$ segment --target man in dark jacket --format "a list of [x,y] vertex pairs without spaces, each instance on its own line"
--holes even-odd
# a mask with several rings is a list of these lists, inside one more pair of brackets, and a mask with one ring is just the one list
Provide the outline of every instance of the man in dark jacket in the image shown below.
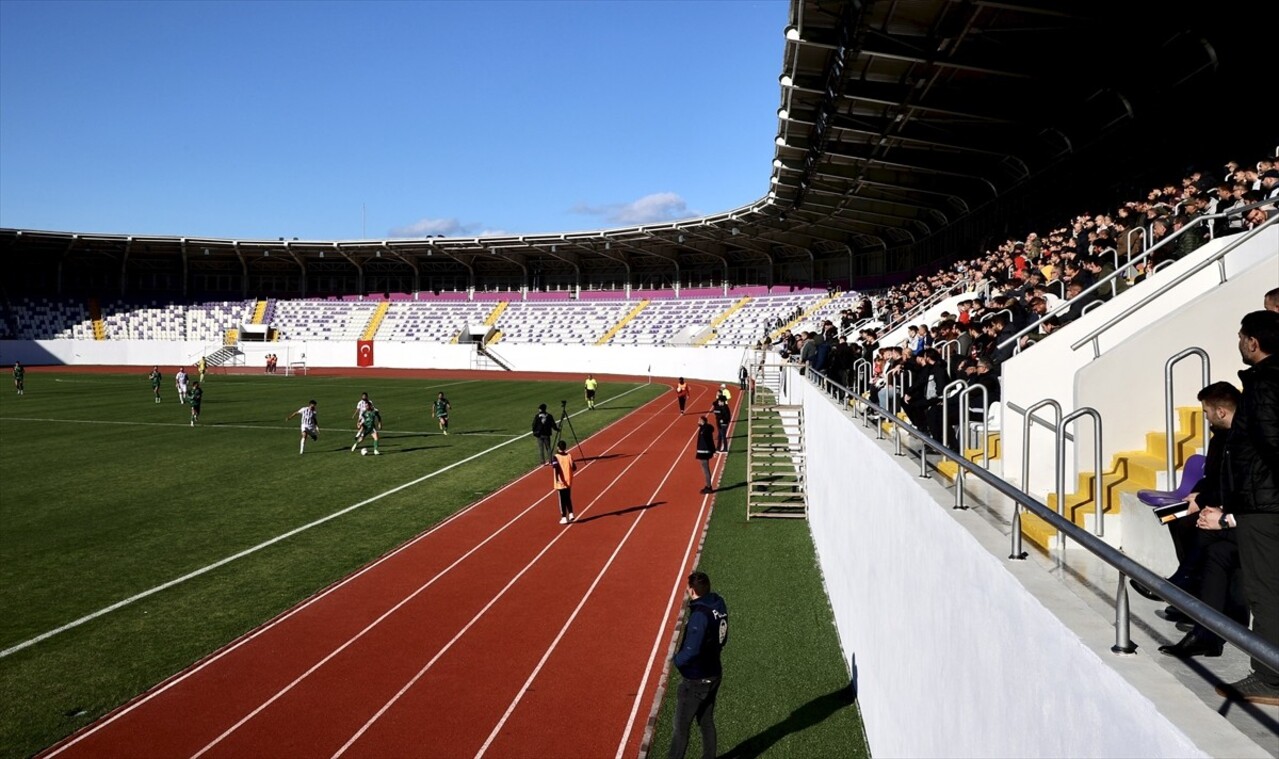
[[707,415],[701,415],[696,435],[696,457],[703,472],[705,484],[701,494],[708,494],[713,492],[713,486],[710,465],[710,460],[714,455],[716,449],[714,437],[714,428],[710,423]]
[[[1242,360],[1249,368],[1239,373],[1243,388],[1242,398],[1226,443],[1223,490],[1230,513],[1219,516],[1221,527],[1236,527],[1241,571],[1247,603],[1253,615],[1253,632],[1273,644],[1279,645],[1279,313],[1258,310],[1244,316],[1239,333],[1239,348]],[[1262,704],[1279,705],[1279,673],[1253,658],[1253,672],[1242,680],[1216,689],[1220,695]],[[1206,509],[1200,514],[1200,521],[1213,515]]]
[[728,639],[728,613],[724,599],[712,592],[709,577],[703,572],[695,571],[689,575],[687,593],[689,604],[682,642],[673,660],[683,679],[678,689],[672,739],[668,755],[672,759],[682,759],[685,753],[692,720],[696,717],[701,731],[703,759],[712,759],[716,756],[717,736],[714,721],[714,709],[722,675],[721,652]]
[[553,452],[551,440],[553,435],[559,428],[553,416],[547,412],[547,404],[539,404],[539,409],[532,422],[531,431],[538,445],[539,453],[542,465],[550,465],[553,460]]

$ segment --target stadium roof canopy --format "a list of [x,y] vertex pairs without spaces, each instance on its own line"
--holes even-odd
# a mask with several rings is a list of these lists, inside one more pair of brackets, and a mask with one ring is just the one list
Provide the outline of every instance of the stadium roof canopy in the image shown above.
[[593,231],[515,236],[332,241],[199,239],[0,230],[3,246],[26,253],[50,252],[64,257],[81,249],[124,257],[208,255],[240,259],[275,256],[304,266],[326,256],[359,266],[378,259],[399,262],[416,273],[447,264],[476,276],[509,270],[528,279],[530,268],[608,266],[626,273],[667,269],[723,269],[752,260],[771,273],[787,261],[807,262],[813,280],[908,269],[962,249],[971,253],[984,232],[1018,214],[1018,199],[1036,179],[1072,163],[1144,116],[1150,129],[1161,125],[1189,89],[1220,73],[1220,51],[1233,35],[1189,28],[1199,20],[1178,13],[1152,12],[1147,4],[1052,0],[1036,2],[929,0],[847,2],[792,0],[787,27],[778,34],[781,58],[774,161],[759,170],[771,189],[755,203],[697,219]]

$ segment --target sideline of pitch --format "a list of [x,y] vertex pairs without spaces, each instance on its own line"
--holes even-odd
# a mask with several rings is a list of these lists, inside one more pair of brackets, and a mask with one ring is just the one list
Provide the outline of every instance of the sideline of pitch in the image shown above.
[[[355,510],[445,473],[457,467],[483,457],[517,441],[530,437],[532,433],[523,433],[496,445],[410,481],[274,537],[244,550],[122,600],[56,628],[0,651],[0,659],[148,597],[202,575]],[[645,386],[639,385],[623,392],[608,400],[620,398]],[[582,409],[571,416],[575,416],[588,410]]]

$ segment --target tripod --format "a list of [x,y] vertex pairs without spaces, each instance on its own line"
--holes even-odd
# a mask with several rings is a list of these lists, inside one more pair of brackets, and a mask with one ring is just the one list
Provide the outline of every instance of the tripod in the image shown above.
[[561,415],[557,425],[557,430],[555,439],[556,445],[562,438],[565,424],[573,437],[574,443],[579,453],[579,458],[585,460],[585,454],[581,446],[570,416],[566,413],[566,400],[561,400]]

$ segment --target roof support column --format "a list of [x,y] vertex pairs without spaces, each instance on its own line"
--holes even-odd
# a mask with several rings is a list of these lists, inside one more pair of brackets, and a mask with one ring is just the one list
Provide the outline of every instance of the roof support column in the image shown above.
[[181,285],[183,298],[186,299],[189,293],[189,270],[188,257],[187,238],[182,238],[180,242],[182,269],[182,281]]
[[248,299],[248,270],[247,263],[242,253],[239,241],[233,241],[233,248],[241,264],[242,270],[242,297]]
[[127,272],[127,263],[134,239],[132,236],[127,238],[124,253],[121,260],[119,288],[119,293],[122,298],[126,295]]

